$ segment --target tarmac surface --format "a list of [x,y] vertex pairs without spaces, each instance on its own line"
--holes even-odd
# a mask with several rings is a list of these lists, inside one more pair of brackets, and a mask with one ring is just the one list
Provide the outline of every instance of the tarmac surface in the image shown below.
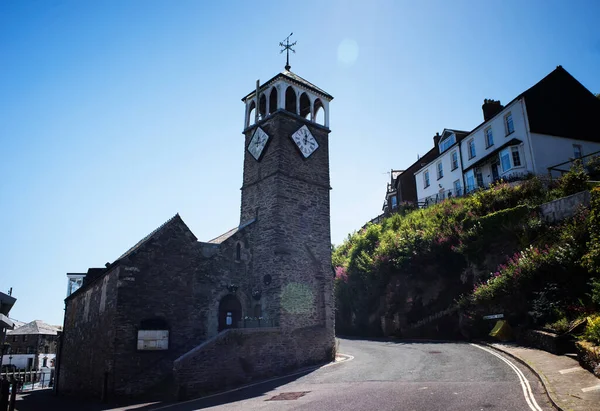
[[37,391],[19,396],[17,411],[43,410],[105,410],[152,410],[187,411],[202,409],[225,410],[404,410],[450,411],[455,410],[554,410],[541,381],[529,368],[514,360],[505,358],[492,349],[483,345],[457,342],[440,342],[340,339],[340,351],[347,355],[343,361],[315,369],[307,370],[288,376],[254,384],[235,390],[183,403],[147,403],[106,405],[54,396],[50,390]]

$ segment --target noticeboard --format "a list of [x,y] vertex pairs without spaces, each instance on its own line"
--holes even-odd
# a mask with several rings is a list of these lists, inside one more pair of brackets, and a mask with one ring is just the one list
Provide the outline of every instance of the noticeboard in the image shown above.
[[141,351],[146,351],[167,350],[169,341],[169,330],[138,330],[137,349]]

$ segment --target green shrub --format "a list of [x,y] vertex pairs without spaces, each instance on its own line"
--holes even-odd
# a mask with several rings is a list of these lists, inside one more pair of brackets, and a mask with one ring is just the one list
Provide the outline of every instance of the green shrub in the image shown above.
[[565,317],[561,318],[555,322],[550,324],[546,324],[545,327],[546,328],[551,330],[558,334],[563,334],[569,331],[571,324],[569,320]]
[[580,160],[574,162],[570,170],[561,177],[558,181],[558,189],[563,196],[568,196],[582,191],[587,190],[587,184],[589,177]]
[[600,315],[588,317],[588,323],[584,332],[582,338],[597,345],[600,345]]

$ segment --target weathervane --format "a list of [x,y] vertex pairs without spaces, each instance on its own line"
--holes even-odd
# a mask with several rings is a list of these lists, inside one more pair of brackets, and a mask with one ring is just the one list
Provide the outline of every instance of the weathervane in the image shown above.
[[284,41],[280,42],[280,46],[284,48],[280,51],[280,54],[287,50],[286,63],[285,69],[289,71],[291,67],[289,64],[289,53],[290,49],[294,54],[296,52],[295,51],[292,47],[296,45],[296,41],[290,44],[289,42],[289,38],[293,35],[293,31]]

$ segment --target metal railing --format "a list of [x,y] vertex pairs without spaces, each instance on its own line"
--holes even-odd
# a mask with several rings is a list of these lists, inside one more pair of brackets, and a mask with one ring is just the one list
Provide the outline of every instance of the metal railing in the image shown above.
[[[568,172],[575,162],[581,162],[584,167],[586,167],[586,159],[592,159],[593,157],[600,156],[600,150],[577,158],[568,159],[570,160],[555,165],[547,168],[550,178],[552,178],[552,171],[560,172],[561,175]],[[558,168],[566,165],[569,165],[567,169]]]

